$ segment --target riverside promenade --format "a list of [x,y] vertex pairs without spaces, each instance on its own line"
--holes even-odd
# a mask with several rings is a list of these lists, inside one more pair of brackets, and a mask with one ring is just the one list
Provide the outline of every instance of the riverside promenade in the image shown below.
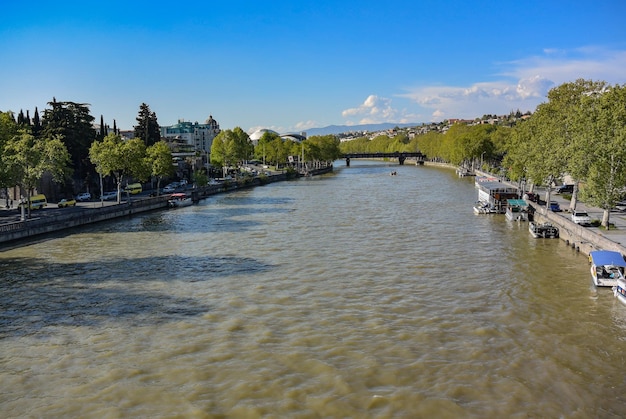
[[[594,250],[614,250],[626,255],[626,212],[611,211],[609,221],[612,227],[608,230],[603,227],[587,226],[581,226],[571,221],[570,200],[552,190],[550,196],[550,201],[557,201],[562,211],[554,212],[547,209],[545,204],[541,205],[533,202],[528,202],[535,210],[534,218],[538,222],[549,222],[559,228],[560,238],[573,248],[586,254]],[[604,212],[601,208],[594,207],[579,201],[576,204],[576,210],[588,212],[592,221],[601,220]],[[545,202],[547,189],[543,187],[533,189],[538,194],[541,200]],[[512,187],[519,188],[518,184],[512,182],[502,181]],[[476,171],[476,175],[487,176],[494,176],[485,172]]]
[[[87,203],[79,203],[77,207],[58,210],[54,208],[56,204],[48,203],[48,209],[30,211],[32,216],[21,221],[21,216],[17,208],[10,208],[0,207],[0,251],[3,245],[9,244],[14,245],[20,241],[43,235],[99,222],[111,220],[123,217],[127,217],[146,212],[167,209],[168,205],[169,193],[156,197],[143,196],[131,198],[118,204],[109,202],[92,201]],[[195,203],[212,195],[298,178],[298,174],[294,177],[282,172],[263,177],[249,178],[244,181],[226,182],[199,188],[194,188],[186,191]],[[333,171],[332,165],[325,168],[307,171],[307,175],[314,176]]]

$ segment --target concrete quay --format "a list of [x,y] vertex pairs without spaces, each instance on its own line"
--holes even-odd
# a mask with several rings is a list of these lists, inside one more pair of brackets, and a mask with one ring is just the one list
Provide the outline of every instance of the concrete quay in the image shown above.
[[[539,222],[550,222],[559,228],[560,238],[576,249],[586,254],[594,250],[614,250],[626,255],[626,212],[611,211],[609,221],[612,227],[608,230],[602,227],[582,226],[571,221],[570,202],[562,196],[551,193],[550,200],[558,202],[562,211],[558,212],[549,211],[545,205],[540,206],[534,202],[529,204],[535,208],[535,220]],[[582,202],[577,202],[575,209],[588,212],[592,221],[602,219],[603,213],[602,209],[590,206]],[[536,191],[540,197],[545,198],[545,190],[540,189]]]

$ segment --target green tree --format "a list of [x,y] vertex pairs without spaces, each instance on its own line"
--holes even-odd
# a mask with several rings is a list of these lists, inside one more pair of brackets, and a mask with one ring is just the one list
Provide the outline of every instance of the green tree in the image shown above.
[[65,145],[71,157],[72,166],[76,175],[81,179],[89,179],[94,170],[90,165],[88,158],[89,147],[96,137],[96,132],[93,126],[94,117],[89,114],[89,105],[72,102],[58,102],[53,97],[53,101],[48,103],[51,108],[44,111],[42,126],[42,137],[51,138],[59,138]]
[[586,183],[581,195],[588,202],[603,209],[602,226],[609,228],[610,210],[623,196],[626,183],[626,85],[617,85],[612,87],[595,85],[601,89],[583,94],[576,129],[576,150],[572,159],[581,160],[586,163],[585,167],[580,167],[580,163],[576,164],[570,164],[570,170],[583,178]]
[[[46,172],[50,173],[55,181],[60,182],[71,173],[70,165],[70,156],[65,146],[59,138],[49,138],[37,139],[31,134],[29,129],[23,129],[6,144],[4,150],[4,162],[7,166],[11,177],[26,195],[27,202],[29,201],[33,190]],[[30,216],[30,206],[27,206],[29,218]]]
[[136,119],[137,124],[134,128],[134,137],[142,140],[146,147],[150,146],[160,141],[161,137],[160,128],[157,119],[156,114],[152,112],[147,104],[141,103],[138,115]]
[[276,132],[265,131],[259,140],[257,145],[254,149],[254,154],[255,158],[263,161],[263,163],[268,163],[277,164],[277,148],[274,142],[279,143],[278,142],[282,143],[282,139]]
[[165,141],[159,141],[146,149],[146,163],[151,170],[151,175],[157,178],[157,196],[159,193],[161,180],[165,177],[172,176],[175,172],[171,150]]
[[340,140],[336,137],[332,135],[327,135],[323,136],[313,136],[304,141],[310,145],[314,145],[316,152],[311,156],[313,160],[315,160],[329,163],[339,158],[342,153],[340,149]]
[[232,156],[235,162],[240,162],[251,159],[254,153],[254,147],[251,140],[248,135],[248,134],[239,127],[235,127],[233,130],[233,135],[229,138],[232,140],[227,143],[227,147],[230,149],[229,152]]
[[214,166],[224,168],[232,165],[236,165],[241,161],[250,159],[254,154],[254,148],[249,137],[239,126],[232,130],[226,130],[222,131],[214,138],[211,149],[211,162]]
[[121,196],[121,186],[126,177],[132,177],[144,182],[150,175],[150,168],[146,163],[146,147],[142,140],[138,139],[133,139],[124,141],[119,135],[111,133],[105,137],[102,141],[94,141],[89,151],[89,156],[91,161],[95,166],[97,172],[103,176],[113,175],[116,182],[118,194],[118,204]]
[[229,130],[224,130],[219,133],[213,140],[211,148],[210,156],[210,160],[212,165],[219,168],[223,168],[229,164],[229,157],[226,153],[226,147],[225,145],[227,137],[231,131]]
[[6,161],[6,152],[4,151],[6,146],[9,142],[18,132],[18,126],[15,120],[12,112],[0,112],[0,188],[4,188],[6,193],[6,189],[15,185],[15,180],[11,173],[8,163]]
[[208,184],[209,178],[205,170],[195,170],[192,176],[192,181],[198,186],[203,187],[201,186],[205,186]]

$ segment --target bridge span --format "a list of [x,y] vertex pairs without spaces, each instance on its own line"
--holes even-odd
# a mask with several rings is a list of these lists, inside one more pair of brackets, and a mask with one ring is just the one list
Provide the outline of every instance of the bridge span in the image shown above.
[[347,153],[342,156],[346,161],[346,166],[350,167],[350,160],[354,158],[368,159],[381,158],[391,158],[398,159],[400,165],[403,165],[405,160],[410,157],[417,159],[417,164],[423,164],[426,156],[419,152],[404,152],[382,153]]

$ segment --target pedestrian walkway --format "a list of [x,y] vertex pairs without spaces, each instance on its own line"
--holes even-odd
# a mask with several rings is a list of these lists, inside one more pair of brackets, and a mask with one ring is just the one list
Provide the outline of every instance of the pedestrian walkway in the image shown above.
[[[613,225],[609,230],[599,227],[587,226],[586,228],[593,232],[602,236],[621,246],[626,248],[626,212],[610,211],[609,223]],[[563,195],[555,193],[553,188],[549,200],[558,202],[562,211],[553,213],[559,216],[571,221],[570,203],[570,199],[566,199]],[[585,211],[589,214],[592,221],[597,220],[602,221],[604,210],[600,208],[588,205],[583,202],[578,201],[575,209]],[[538,194],[539,198],[543,201],[546,197],[546,187],[535,188],[533,192]],[[517,183],[509,182],[505,180],[500,181],[516,188],[520,187]],[[479,176],[493,176],[488,173],[484,172],[476,171]],[[571,193],[566,195],[571,197]]]
[[[593,230],[614,242],[626,247],[626,212],[610,211],[609,222],[615,226],[609,230],[599,227],[588,226],[588,229]],[[565,199],[563,195],[552,193],[550,199],[559,203],[562,211],[556,214],[571,220],[570,203],[570,199]],[[583,202],[578,201],[576,204],[576,209],[582,211],[586,211],[589,215],[592,221],[597,220],[602,220],[604,212],[601,208],[593,207],[588,205]],[[539,189],[537,192],[542,199],[545,199],[545,189]]]

